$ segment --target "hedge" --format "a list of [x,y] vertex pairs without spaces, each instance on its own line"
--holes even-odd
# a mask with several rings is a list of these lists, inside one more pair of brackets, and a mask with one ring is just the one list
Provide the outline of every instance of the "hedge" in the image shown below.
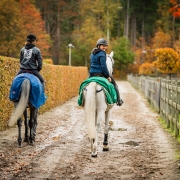
[[[78,90],[81,83],[84,80],[88,77],[88,72],[87,67],[80,67],[66,66],[47,64],[44,63],[43,66],[41,73],[44,78],[45,82],[45,94],[46,94],[48,98],[46,103],[39,109],[39,113],[43,113],[48,110],[52,108],[62,104],[69,99],[77,95],[78,95]],[[0,56],[0,131],[6,130],[7,126],[7,122],[12,112],[14,107],[13,103],[9,99],[9,93],[12,81],[19,69],[19,60],[17,59],[6,57]]]

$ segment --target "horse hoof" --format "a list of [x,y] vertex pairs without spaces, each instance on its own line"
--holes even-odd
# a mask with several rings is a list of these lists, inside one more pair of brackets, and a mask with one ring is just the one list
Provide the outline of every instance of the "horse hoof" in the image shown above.
[[108,146],[104,146],[103,149],[103,151],[109,151],[109,147]]
[[30,146],[34,146],[35,145],[35,141],[33,140],[29,140],[29,144]]
[[22,144],[18,144],[20,145],[17,147],[22,148]]
[[21,148],[22,146],[22,141],[18,141],[18,147]]
[[29,142],[29,137],[25,137],[24,140],[24,142]]
[[96,158],[97,158],[97,154],[92,154],[91,157]]

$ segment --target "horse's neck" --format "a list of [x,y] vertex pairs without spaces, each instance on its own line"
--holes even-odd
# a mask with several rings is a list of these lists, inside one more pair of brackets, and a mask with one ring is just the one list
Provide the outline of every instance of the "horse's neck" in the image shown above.
[[108,70],[110,75],[112,75],[112,63],[110,57],[107,57],[106,63],[107,65]]

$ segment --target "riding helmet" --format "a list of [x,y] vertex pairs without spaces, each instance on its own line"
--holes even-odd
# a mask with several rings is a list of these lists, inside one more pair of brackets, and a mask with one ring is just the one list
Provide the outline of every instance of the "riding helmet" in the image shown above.
[[101,38],[99,39],[98,40],[96,46],[101,45],[107,45],[108,47],[108,43],[106,39],[102,38]]
[[36,41],[37,41],[37,39],[35,35],[33,34],[29,34],[26,39],[27,41],[31,43],[31,42]]

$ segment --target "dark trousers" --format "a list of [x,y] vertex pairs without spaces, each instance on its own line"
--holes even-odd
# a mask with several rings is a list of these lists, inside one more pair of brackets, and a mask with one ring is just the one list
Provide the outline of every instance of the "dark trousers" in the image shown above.
[[111,77],[111,82],[114,86],[116,91],[117,97],[117,101],[120,101],[120,95],[118,87],[114,79]]
[[34,75],[39,79],[42,84],[44,83],[44,80],[40,73],[38,72],[39,71],[34,69],[32,70],[20,69],[18,73],[16,74],[18,75],[22,73],[32,73]]

